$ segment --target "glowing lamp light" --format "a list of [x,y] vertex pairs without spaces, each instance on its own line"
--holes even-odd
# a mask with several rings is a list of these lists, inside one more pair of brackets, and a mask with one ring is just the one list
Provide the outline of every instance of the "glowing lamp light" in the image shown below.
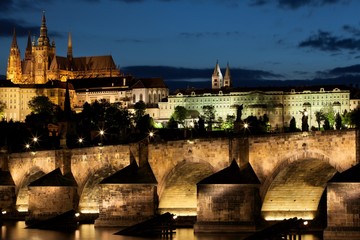
[[25,148],[28,149],[30,148],[30,144],[26,143],[28,144],[25,144]]
[[39,140],[38,139],[37,137],[34,137],[33,140],[35,143]]
[[106,133],[105,132],[104,130],[100,130],[99,134],[102,136]]
[[154,132],[150,131],[149,133],[149,137],[153,137],[154,136]]
[[176,220],[177,219],[177,215],[173,215],[173,219]]
[[6,210],[3,210],[1,213],[4,215],[7,213]]
[[80,215],[81,214],[77,212],[76,214],[75,212],[75,217],[77,217],[77,219]]
[[305,226],[309,225],[308,224],[308,221],[304,221],[303,224]]
[[249,127],[248,123],[245,123],[244,126],[245,130],[246,129]]
[[83,143],[83,138],[79,138],[78,141],[79,143]]

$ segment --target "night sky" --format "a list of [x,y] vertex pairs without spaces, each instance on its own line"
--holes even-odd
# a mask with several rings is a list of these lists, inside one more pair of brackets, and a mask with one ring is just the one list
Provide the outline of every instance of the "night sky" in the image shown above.
[[360,73],[360,51],[360,1],[356,0],[75,0],[0,0],[0,74],[5,75],[13,29],[16,28],[21,55],[24,56],[28,32],[38,38],[43,10],[45,11],[49,37],[56,42],[57,55],[66,57],[68,32],[72,32],[74,57],[87,56],[112,55],[117,65],[125,72],[135,75],[140,74],[140,69],[145,67],[162,66],[182,71],[183,78],[193,78],[204,72],[210,78],[212,72],[208,73],[207,69],[213,69],[217,60],[223,69],[228,62],[233,71],[242,70],[261,79],[309,79],[317,77],[330,77],[348,73],[355,74]]

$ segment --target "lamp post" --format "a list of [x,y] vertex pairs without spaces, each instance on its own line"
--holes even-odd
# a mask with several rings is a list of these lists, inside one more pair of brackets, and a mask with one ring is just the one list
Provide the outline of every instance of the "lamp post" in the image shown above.
[[103,138],[105,134],[105,131],[102,129],[101,128],[99,132],[100,138],[100,145],[103,145]]

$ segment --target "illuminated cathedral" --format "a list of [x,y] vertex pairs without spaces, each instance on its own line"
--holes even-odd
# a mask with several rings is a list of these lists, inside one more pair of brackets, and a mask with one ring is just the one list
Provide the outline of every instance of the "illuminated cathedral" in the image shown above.
[[40,29],[40,35],[37,41],[31,39],[29,33],[24,59],[21,59],[20,51],[17,42],[15,29],[10,50],[10,54],[8,60],[8,64],[6,78],[16,84],[43,84],[51,80],[56,80],[65,81],[68,79],[96,78],[101,77],[116,77],[121,76],[120,70],[116,66],[113,60],[112,56],[97,56],[73,57],[72,41],[71,34],[69,34],[68,41],[67,57],[57,56],[55,42],[50,40],[47,33],[47,30],[45,14],[42,14],[42,23]]

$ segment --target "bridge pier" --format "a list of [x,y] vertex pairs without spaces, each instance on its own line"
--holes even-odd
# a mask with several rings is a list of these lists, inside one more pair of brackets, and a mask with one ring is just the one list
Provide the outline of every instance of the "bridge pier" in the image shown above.
[[157,192],[157,182],[149,164],[144,164],[139,168],[134,160],[130,165],[122,169],[100,182],[101,188],[101,192],[99,208],[99,218],[95,220],[95,227],[119,227],[130,226],[151,218],[155,216],[158,203]]
[[324,240],[351,240],[360,239],[360,166],[359,164],[341,173],[336,174],[329,182],[327,188],[327,227],[324,232]]
[[261,204],[259,194],[259,189],[260,183],[255,174],[250,164],[246,164],[243,168],[239,168],[235,160],[234,160],[229,167],[222,170],[201,181],[197,184],[198,197],[197,202],[197,221],[194,227],[194,232],[236,232],[251,233],[256,231],[257,223],[260,218],[260,208]]

